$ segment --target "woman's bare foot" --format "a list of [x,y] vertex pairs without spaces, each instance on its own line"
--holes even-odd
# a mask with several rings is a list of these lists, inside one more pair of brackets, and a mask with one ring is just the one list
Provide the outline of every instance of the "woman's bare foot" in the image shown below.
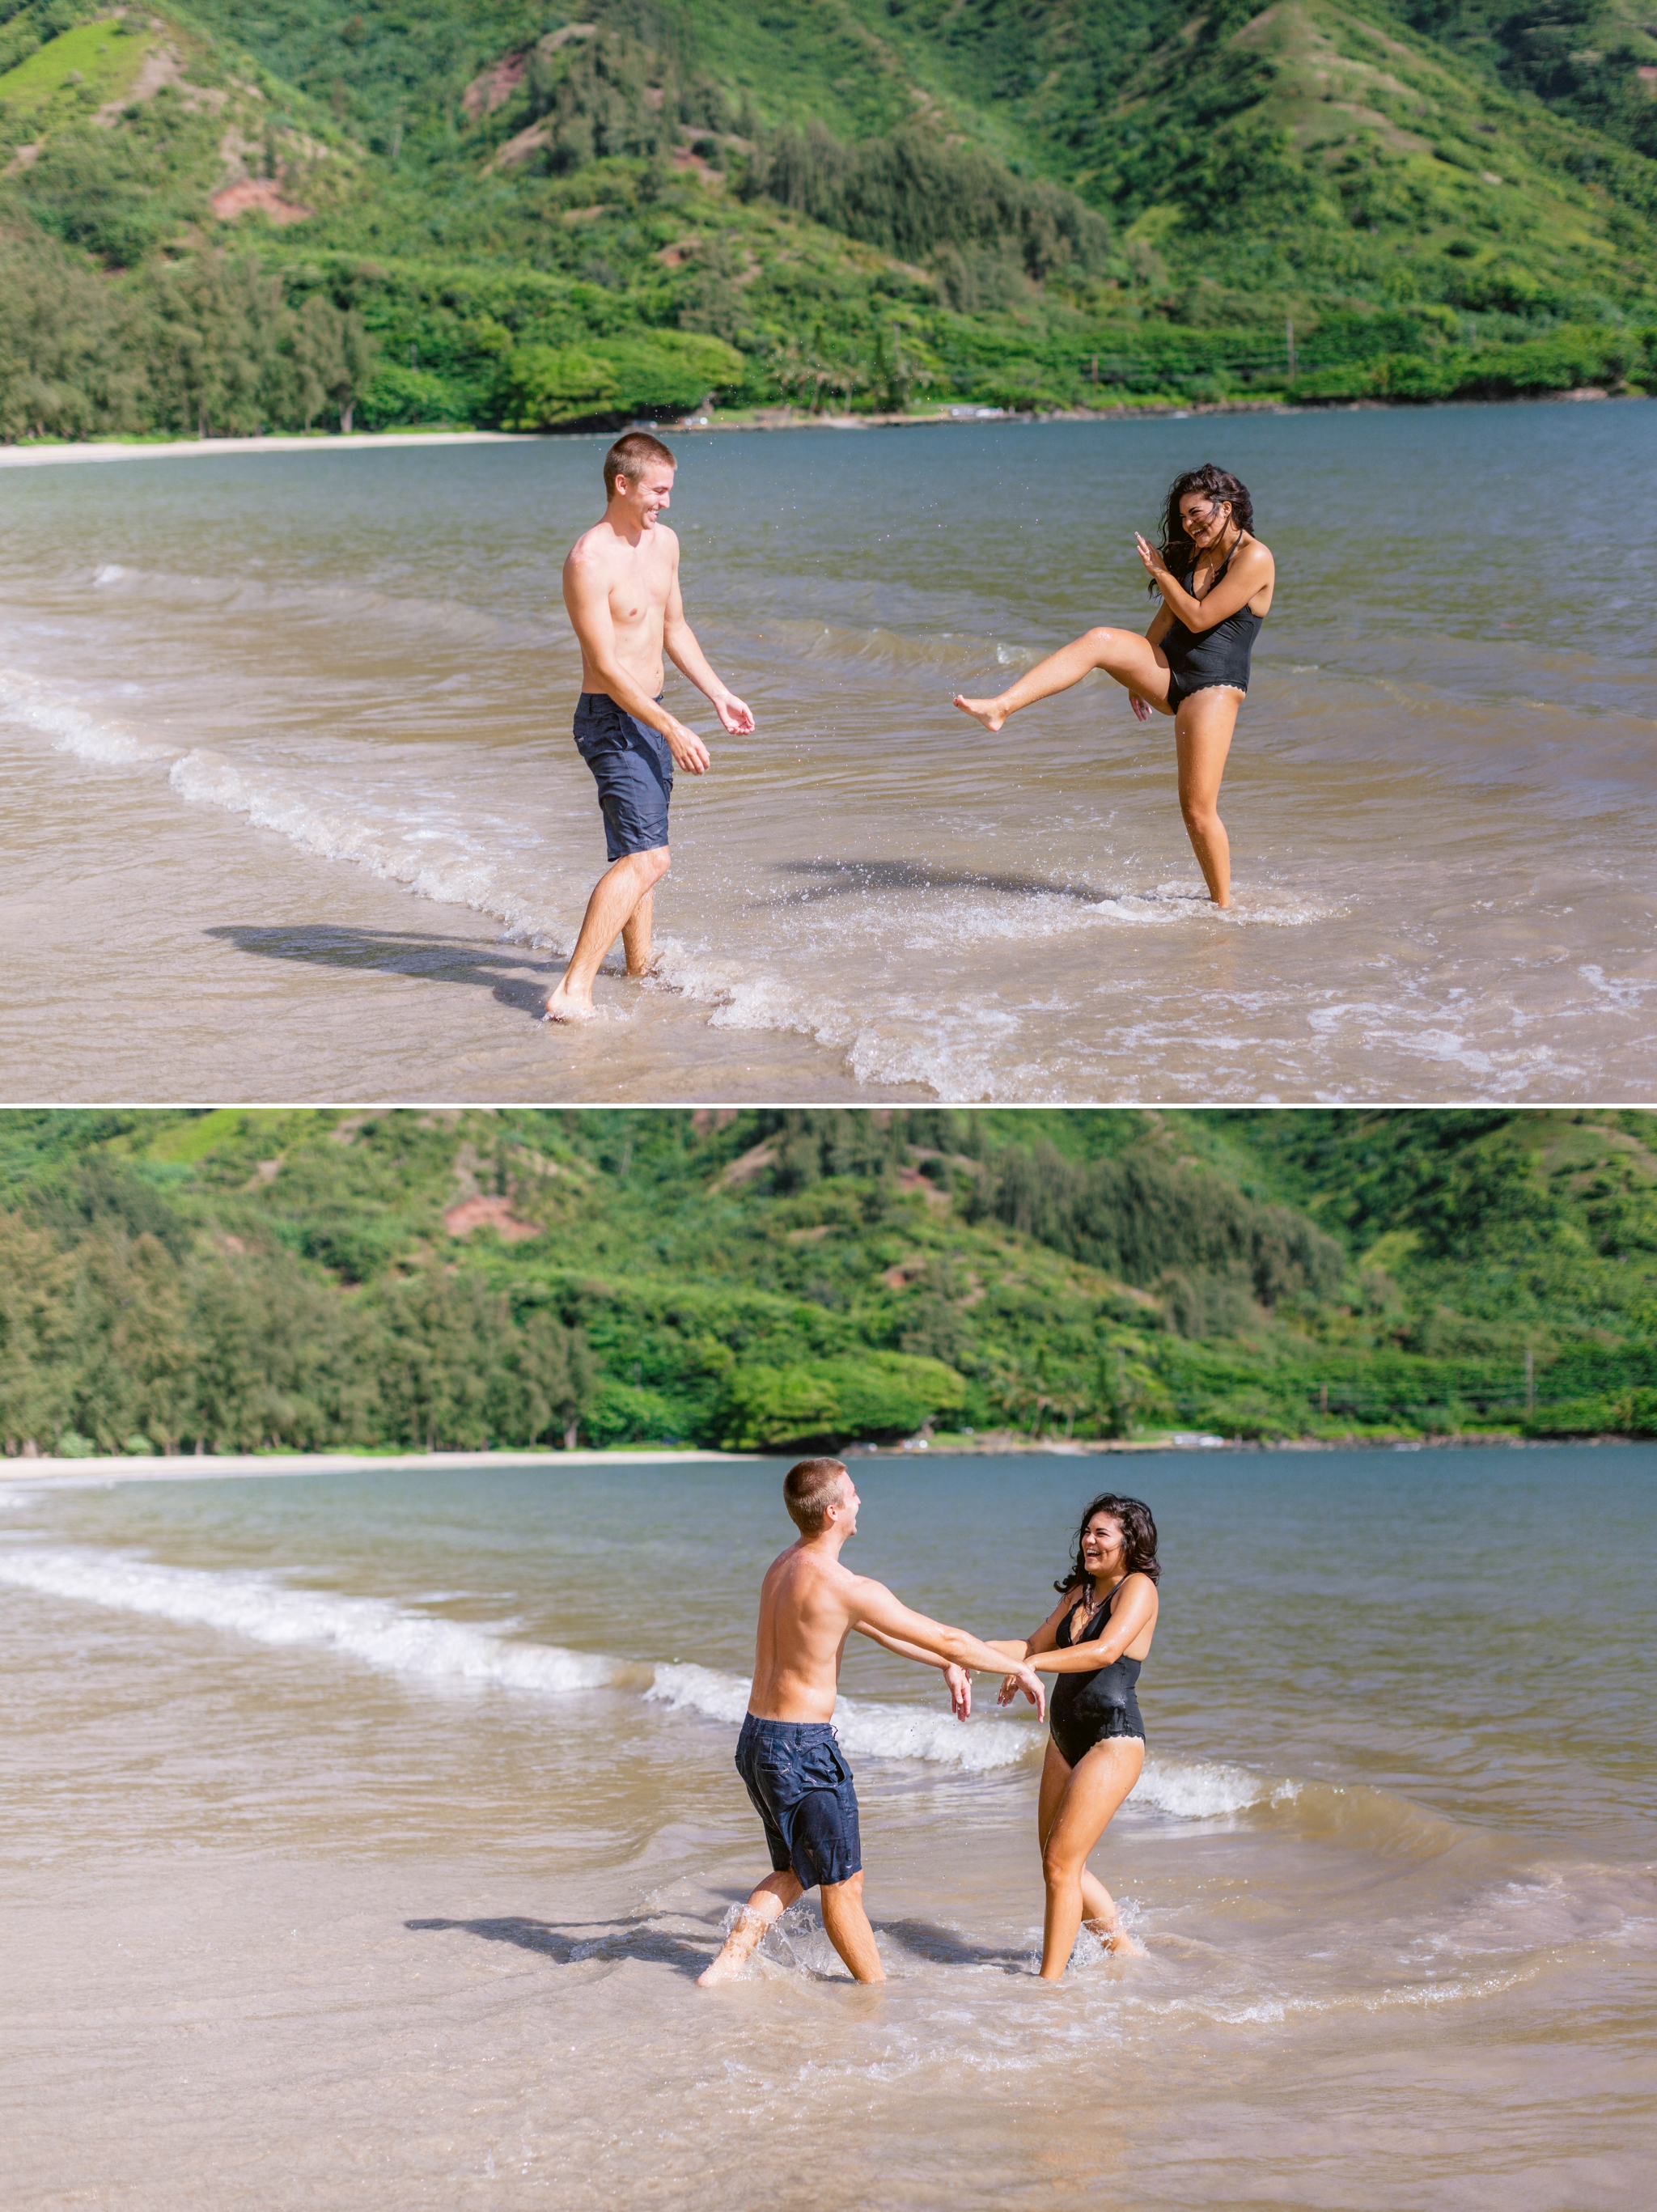
[[594,1019],[597,1014],[590,994],[583,998],[573,996],[569,994],[564,982],[561,982],[546,1001],[545,1019],[556,1023],[580,1023]]
[[1097,1920],[1089,1920],[1083,1923],[1102,1945],[1107,1955],[1114,1958],[1145,1955],[1144,1947],[1133,1941],[1119,1922],[1108,1923]]
[[961,695],[956,695],[953,702],[956,707],[979,721],[985,729],[993,733],[1000,730],[1007,719],[1009,711],[1000,699],[969,699]]

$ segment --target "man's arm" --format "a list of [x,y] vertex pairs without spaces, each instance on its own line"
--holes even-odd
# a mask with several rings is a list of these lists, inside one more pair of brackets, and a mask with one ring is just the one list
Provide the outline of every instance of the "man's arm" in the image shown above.
[[679,579],[678,553],[676,540],[670,589],[665,617],[664,644],[667,655],[685,677],[710,699],[725,730],[732,733],[750,733],[756,726],[751,710],[723,684],[713,672],[684,616]]
[[1045,1715],[1045,1695],[1036,1676],[1026,1662],[1016,1661],[1010,1665],[1007,1655],[968,1632],[937,1622],[902,1605],[884,1586],[866,1577],[851,1577],[850,1625],[880,1629],[957,1666],[1000,1674],[1011,1671],[1036,1707],[1039,1716]]
[[616,652],[614,626],[610,606],[610,580],[600,561],[576,546],[566,561],[563,574],[563,599],[586,661],[602,690],[624,711],[665,738],[677,765],[696,775],[706,772],[711,761],[701,738],[653,700],[622,666]]
[[944,1674],[955,1716],[963,1723],[971,1717],[971,1686],[966,1669],[911,1643],[863,1624],[856,1624],[858,1632],[898,1656],[938,1669]]

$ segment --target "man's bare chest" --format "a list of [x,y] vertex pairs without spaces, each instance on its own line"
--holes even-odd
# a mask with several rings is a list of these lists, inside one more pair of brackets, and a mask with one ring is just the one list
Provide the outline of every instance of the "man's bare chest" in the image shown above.
[[619,629],[660,625],[667,600],[671,574],[666,563],[652,563],[647,567],[643,564],[615,576],[610,585],[609,595],[611,619]]

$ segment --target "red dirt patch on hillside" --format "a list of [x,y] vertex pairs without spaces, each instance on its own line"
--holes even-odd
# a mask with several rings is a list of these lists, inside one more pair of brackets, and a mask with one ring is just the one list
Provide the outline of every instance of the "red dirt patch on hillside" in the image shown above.
[[511,1213],[510,1200],[503,1196],[478,1195],[462,1201],[447,1210],[442,1217],[445,1229],[451,1237],[463,1238],[481,1226],[492,1227],[504,1241],[519,1241],[537,1237],[542,1232],[537,1225],[522,1221]]
[[283,199],[276,179],[242,178],[213,193],[209,204],[214,216],[222,222],[232,222],[248,211],[257,210],[277,224],[288,224],[308,219],[313,210]]

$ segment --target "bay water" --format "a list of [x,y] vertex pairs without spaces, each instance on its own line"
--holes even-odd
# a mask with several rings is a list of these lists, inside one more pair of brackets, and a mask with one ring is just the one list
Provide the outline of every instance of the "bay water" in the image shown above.
[[[675,674],[668,702],[713,739],[713,772],[677,780],[671,878],[657,896],[659,978],[601,981],[602,1021],[575,1035],[536,1024],[604,859],[593,788],[568,734],[580,665],[557,589],[565,549],[600,510],[602,439],[167,459],[0,470],[1,1042],[8,1098],[1384,1100],[1649,1098],[1657,1069],[1650,800],[1657,681],[1648,612],[1657,558],[1643,516],[1657,473],[1657,401],[682,436],[675,500],[689,612],[717,669],[756,709],[755,735],[731,739]],[[991,738],[952,708],[1096,622],[1144,627],[1150,613],[1132,533],[1153,527],[1170,476],[1209,458],[1246,479],[1280,574],[1224,785],[1238,902],[1223,917],[1207,904],[1175,805],[1171,724],[1141,728],[1103,678],[1029,711]]]
[[766,1869],[761,1832],[731,1765],[761,1572],[787,1537],[776,1462],[31,1486],[14,1462],[0,1499],[0,1871],[8,1992],[0,2186],[9,2204],[213,2212],[225,2207],[670,2206],[906,2208],[1085,2205],[1565,2208],[1648,2203],[1651,2047],[1657,2015],[1657,1742],[1648,1687],[1656,1449],[1638,1447],[858,1460],[863,1525],[847,1558],[927,1611],[990,1634],[1027,1632],[1046,1613],[1083,1504],[1108,1485],[1144,1495],[1162,1528],[1162,1618],[1139,1686],[1150,1741],[1145,1774],[1093,1859],[1146,1952],[1120,1962],[1083,1948],[1057,1988],[1038,1981],[1041,1895],[1033,1826],[1042,1733],[1028,1712],[950,1717],[938,1677],[852,1639],[838,1723],[862,1798],[867,1901],[890,1981],[867,1990],[844,1978],[808,1899],[769,1938],[747,1979],[715,1992],[694,1986],[733,1905]]

